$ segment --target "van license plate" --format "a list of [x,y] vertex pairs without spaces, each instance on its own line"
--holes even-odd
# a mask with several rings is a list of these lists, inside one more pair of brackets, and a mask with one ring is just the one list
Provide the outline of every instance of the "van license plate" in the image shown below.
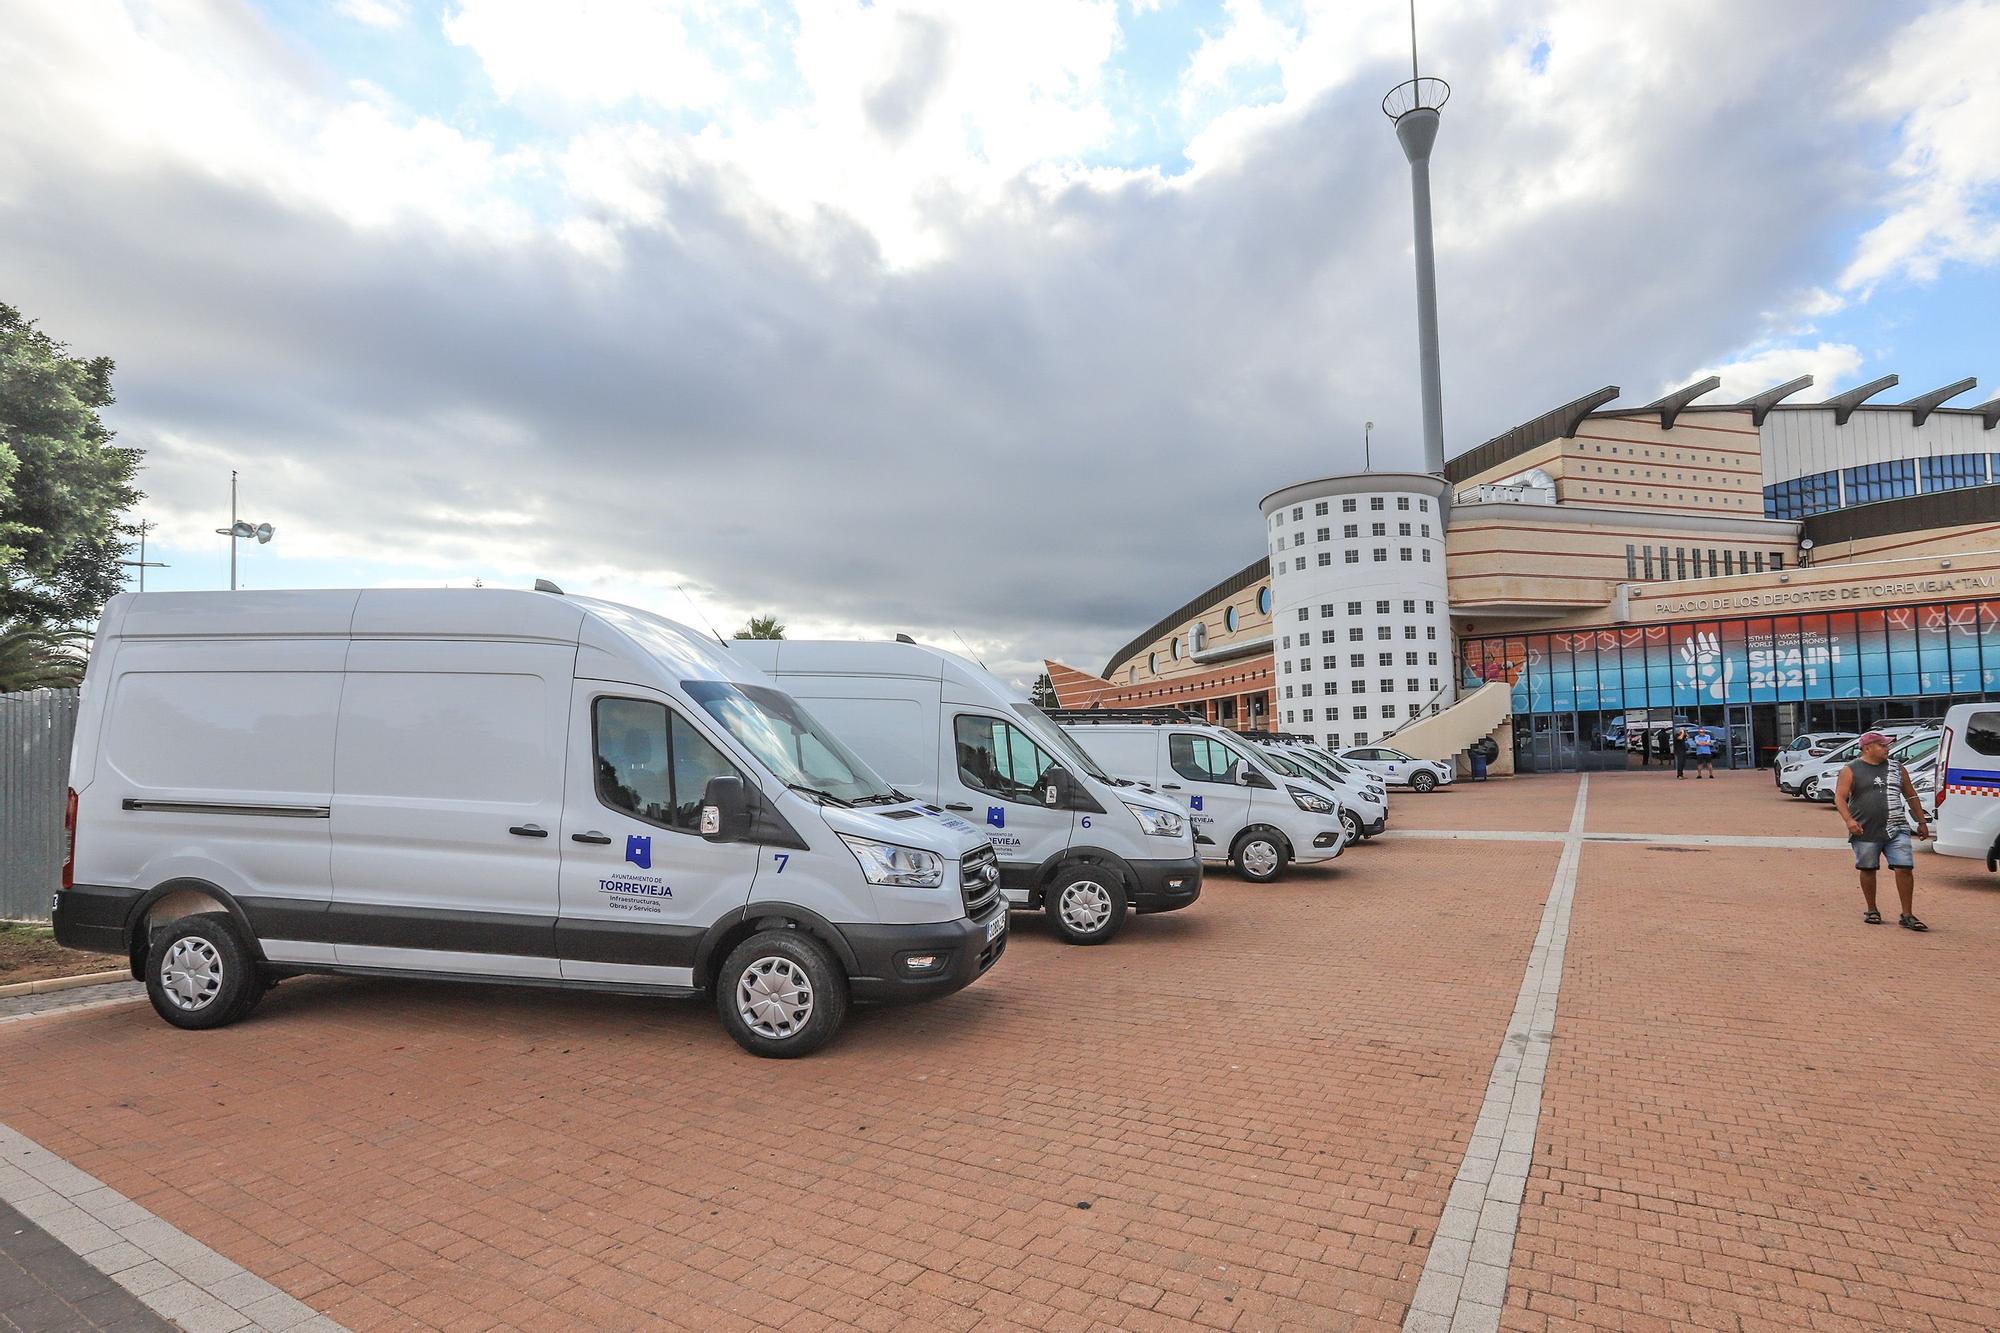
[[1006,931],[1007,923],[1007,913],[1004,909],[995,913],[985,926],[985,942],[990,943]]

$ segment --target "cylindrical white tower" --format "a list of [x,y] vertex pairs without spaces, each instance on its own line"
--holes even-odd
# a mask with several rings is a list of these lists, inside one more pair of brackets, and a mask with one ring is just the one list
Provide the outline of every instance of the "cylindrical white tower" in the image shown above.
[[1448,485],[1444,478],[1410,473],[1364,473],[1328,477],[1287,486],[1262,500],[1272,575],[1274,682],[1272,729],[1307,734],[1331,746],[1377,742],[1412,719],[1447,708],[1453,699],[1453,658],[1444,548],[1443,504]]

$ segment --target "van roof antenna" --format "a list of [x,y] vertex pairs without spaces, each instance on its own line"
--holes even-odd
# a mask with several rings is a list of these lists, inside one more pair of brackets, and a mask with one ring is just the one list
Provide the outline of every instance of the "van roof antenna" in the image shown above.
[[714,628],[711,622],[708,622],[700,607],[686,591],[684,585],[676,584],[676,588],[695,611],[713,637],[717,639],[718,643],[727,648],[728,642]]
[[910,636],[905,633],[898,632],[895,636],[895,642],[903,644],[915,645],[916,641]]
[[533,591],[551,593],[557,595],[564,595],[563,589],[550,580],[538,578],[533,583]]
[[966,649],[967,655],[972,657],[974,661],[980,665],[982,669],[986,669],[984,664],[960,633],[955,628],[951,631],[961,644]]

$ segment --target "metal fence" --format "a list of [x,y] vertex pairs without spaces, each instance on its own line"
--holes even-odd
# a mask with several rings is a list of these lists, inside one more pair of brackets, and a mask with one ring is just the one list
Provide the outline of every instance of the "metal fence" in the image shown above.
[[58,886],[65,845],[63,823],[72,736],[76,720],[78,691],[72,689],[0,694],[0,918],[47,920],[52,894]]

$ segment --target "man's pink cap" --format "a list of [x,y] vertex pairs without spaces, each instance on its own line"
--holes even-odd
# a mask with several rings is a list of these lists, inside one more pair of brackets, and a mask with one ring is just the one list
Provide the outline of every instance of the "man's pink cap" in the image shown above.
[[1885,745],[1891,744],[1891,738],[1885,734],[1878,731],[1871,731],[1859,737],[1858,746],[1863,747],[1877,743]]

